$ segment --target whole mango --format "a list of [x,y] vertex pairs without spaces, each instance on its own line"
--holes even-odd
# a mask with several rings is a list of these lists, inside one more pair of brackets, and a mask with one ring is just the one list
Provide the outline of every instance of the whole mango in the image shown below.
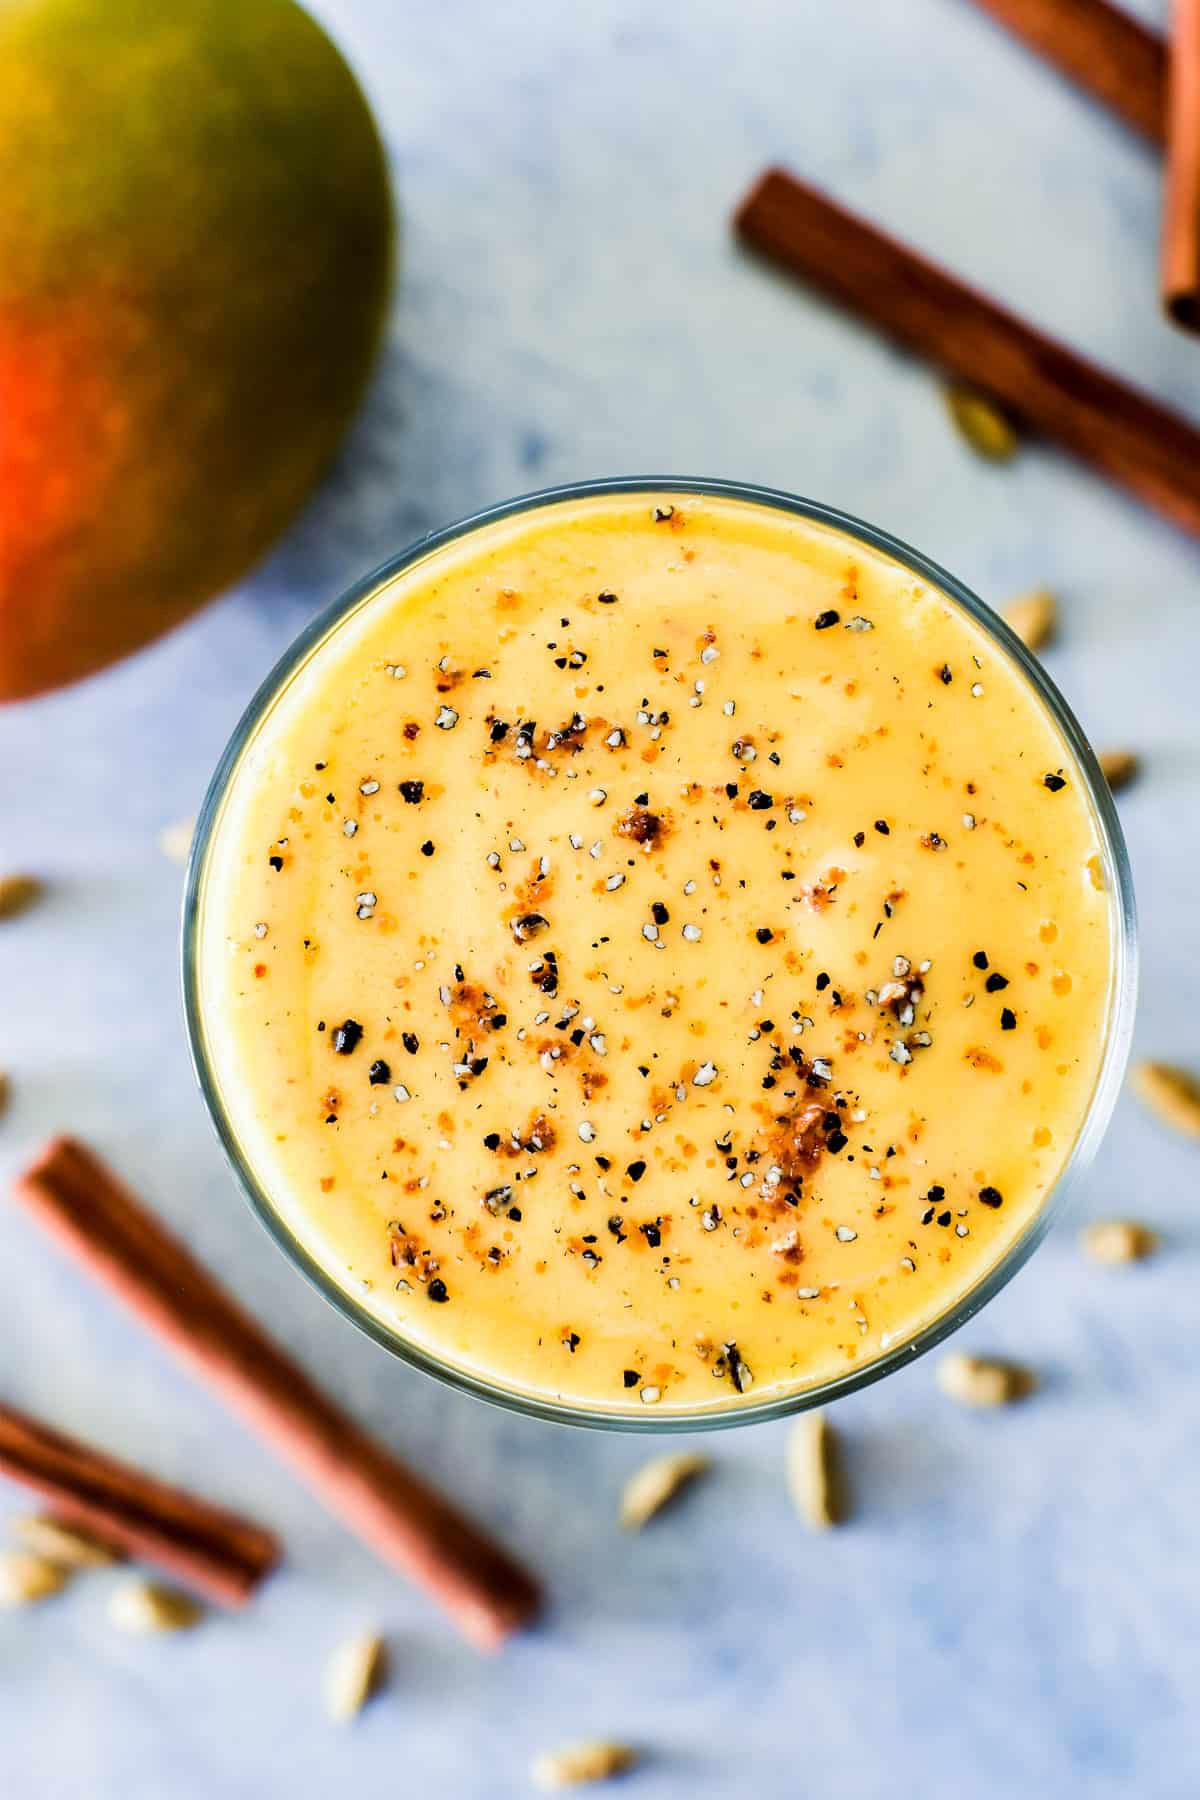
[[324,470],[361,398],[382,331],[392,263],[393,218],[385,155],[362,93],[338,51],[310,16],[290,0],[0,0],[0,701],[33,694],[88,674],[165,631],[249,568],[293,517]]

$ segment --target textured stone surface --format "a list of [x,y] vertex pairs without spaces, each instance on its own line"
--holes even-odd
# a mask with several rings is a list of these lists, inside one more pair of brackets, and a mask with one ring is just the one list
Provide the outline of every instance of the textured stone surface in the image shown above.
[[[18,1800],[212,1800],[353,1793],[492,1800],[527,1794],[530,1755],[564,1739],[599,1734],[648,1746],[630,1795],[877,1800],[1182,1799],[1200,1788],[1195,1708],[1197,1155],[1123,1101],[1078,1216],[1144,1216],[1165,1234],[1158,1260],[1116,1271],[1086,1263],[1068,1226],[958,1342],[1036,1365],[1044,1389],[1019,1410],[970,1416],[939,1397],[928,1361],[841,1406],[855,1521],[819,1540],[802,1532],[783,1490],[781,1427],[712,1438],[715,1476],[635,1540],[618,1530],[616,1499],[647,1444],[509,1419],[405,1371],[353,1331],[286,1266],[233,1189],[193,1089],[175,990],[179,872],[155,847],[161,826],[193,810],[236,716],[296,629],[337,587],[416,534],[513,491],[570,477],[649,470],[735,475],[838,502],[908,537],[997,602],[1041,582],[1059,590],[1065,623],[1047,662],[1097,741],[1138,747],[1147,768],[1121,801],[1139,883],[1146,945],[1139,1046],[1162,1057],[1197,1058],[1195,794],[1199,549],[1041,447],[1001,471],[976,462],[946,426],[938,393],[921,369],[736,254],[725,230],[731,204],[764,161],[783,159],[1161,395],[1200,414],[1198,351],[1158,321],[1155,291],[1156,163],[961,0],[744,0],[652,8],[625,0],[395,7],[390,0],[324,0],[384,122],[407,214],[406,271],[383,378],[332,483],[258,576],[161,646],[82,689],[0,716],[0,845],[5,863],[45,874],[53,895],[0,938],[0,1064],[14,1073],[14,1105],[0,1132],[0,1175],[46,1132],[67,1124],[96,1142],[346,1400],[433,1476],[463,1493],[544,1571],[555,1603],[545,1626],[498,1661],[480,1660],[22,1224],[7,1220],[0,1269],[0,1354],[6,1395],[279,1526],[290,1561],[251,1613],[168,1642],[125,1640],[106,1623],[107,1574],[0,1626],[0,1786]],[[327,1723],[319,1699],[331,1648],[367,1624],[393,1639],[393,1687],[347,1732]]]

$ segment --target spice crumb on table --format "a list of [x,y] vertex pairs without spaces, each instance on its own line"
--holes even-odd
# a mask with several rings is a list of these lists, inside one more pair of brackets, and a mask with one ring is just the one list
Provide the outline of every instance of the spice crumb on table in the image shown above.
[[68,1569],[82,1569],[106,1567],[122,1560],[122,1552],[97,1538],[82,1527],[47,1514],[28,1514],[15,1517],[10,1523],[13,1534],[25,1548]]
[[1131,784],[1136,778],[1140,770],[1140,759],[1134,751],[1127,749],[1108,749],[1098,753],[1098,761],[1102,772],[1111,790],[1117,792]]
[[1081,1232],[1081,1242],[1085,1253],[1091,1260],[1108,1264],[1120,1264],[1148,1259],[1158,1248],[1158,1235],[1149,1227],[1136,1221],[1124,1219],[1095,1220]]
[[960,383],[950,383],[943,389],[948,413],[960,435],[976,454],[988,461],[1003,463],[1013,460],[1020,446],[1020,436],[1008,415],[988,397],[977,390]]
[[532,1763],[531,1774],[535,1785],[543,1791],[554,1792],[577,1786],[600,1782],[629,1772],[638,1760],[637,1752],[631,1747],[616,1741],[595,1739],[582,1741],[538,1754]]
[[1131,1079],[1133,1091],[1151,1113],[1172,1129],[1187,1137],[1200,1138],[1200,1083],[1190,1070],[1171,1064],[1143,1059],[1134,1065]]
[[1012,599],[1001,609],[1004,619],[1029,650],[1036,652],[1046,647],[1055,638],[1058,622],[1058,604],[1055,595],[1046,588],[1038,588]]
[[42,897],[44,891],[42,882],[33,875],[21,873],[0,874],[0,920],[12,919],[26,911]]
[[195,830],[195,818],[186,818],[171,823],[161,829],[158,836],[158,845],[161,852],[167,859],[181,865],[187,863]]
[[356,1716],[382,1685],[386,1674],[386,1645],[382,1636],[374,1632],[363,1632],[341,1643],[330,1658],[325,1671],[324,1694],[327,1713],[336,1722],[347,1722]]
[[56,1594],[70,1581],[72,1571],[61,1562],[29,1548],[0,1549],[0,1608],[13,1609],[35,1604]]
[[627,1480],[621,1494],[620,1522],[627,1529],[638,1530],[711,1467],[709,1457],[697,1452],[664,1453],[642,1465]]
[[1036,1378],[1031,1369],[1010,1360],[977,1356],[962,1352],[951,1352],[942,1357],[936,1368],[937,1385],[946,1396],[967,1407],[986,1408],[1006,1405],[1028,1397],[1036,1388]]
[[153,1635],[191,1629],[201,1621],[204,1609],[192,1596],[150,1580],[136,1577],[116,1587],[110,1598],[108,1611],[111,1623],[122,1631],[135,1635]]
[[817,1410],[802,1415],[790,1429],[786,1449],[788,1489],[798,1514],[811,1528],[821,1530],[842,1523],[845,1517],[845,1486],[837,1435],[824,1410]]

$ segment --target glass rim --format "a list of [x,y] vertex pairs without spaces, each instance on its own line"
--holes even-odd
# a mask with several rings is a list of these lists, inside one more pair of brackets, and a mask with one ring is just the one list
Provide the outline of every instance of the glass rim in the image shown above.
[[[770,487],[717,479],[631,476],[558,484],[487,507],[423,536],[356,581],[315,616],[278,659],[245,709],[216,766],[197,820],[186,874],[181,939],[183,1004],[192,1065],[214,1130],[250,1207],[288,1259],[343,1316],[407,1365],[490,1404],[534,1418],[598,1429],[647,1433],[717,1430],[773,1420],[832,1402],[882,1379],[942,1343],[994,1297],[1022,1267],[1062,1213],[1094,1158],[1119,1092],[1130,1050],[1137,985],[1136,911],[1129,859],[1115,804],[1090,744],[1059,689],[1006,621],[953,575],[897,537],[837,508]],[[790,514],[848,537],[909,570],[957,604],[1020,669],[1060,732],[1082,775],[1115,886],[1112,905],[1113,961],[1104,1057],[1070,1155],[1040,1208],[1004,1254],[946,1312],[861,1367],[817,1384],[737,1405],[664,1412],[601,1407],[513,1389],[449,1362],[385,1324],[339,1284],[289,1229],[246,1159],[224,1106],[206,1043],[198,981],[198,937],[208,852],[228,789],[259,724],[292,677],[324,639],[379,588],[424,559],[478,531],[534,510],[595,498],[642,494],[656,498],[681,494],[732,500]]]

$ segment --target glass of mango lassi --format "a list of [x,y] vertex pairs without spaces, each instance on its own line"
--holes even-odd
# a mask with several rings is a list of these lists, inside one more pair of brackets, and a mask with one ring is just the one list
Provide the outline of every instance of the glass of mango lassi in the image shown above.
[[254,1208],[290,1256],[347,1315],[398,1356],[479,1396],[567,1422],[658,1430],[735,1424],[823,1402],[896,1368],[958,1327],[1021,1266],[1097,1145],[1126,1061],[1135,980],[1133,906],[1127,859],[1109,794],[1079,726],[1037,663],[989,609],[936,566],[884,533],[788,494],[715,482],[626,480],[581,484],[502,505],[424,540],[359,584],[304,632],[252,701],[215,775],[196,835],[185,907],[185,997],[195,1063],[217,1131]]

